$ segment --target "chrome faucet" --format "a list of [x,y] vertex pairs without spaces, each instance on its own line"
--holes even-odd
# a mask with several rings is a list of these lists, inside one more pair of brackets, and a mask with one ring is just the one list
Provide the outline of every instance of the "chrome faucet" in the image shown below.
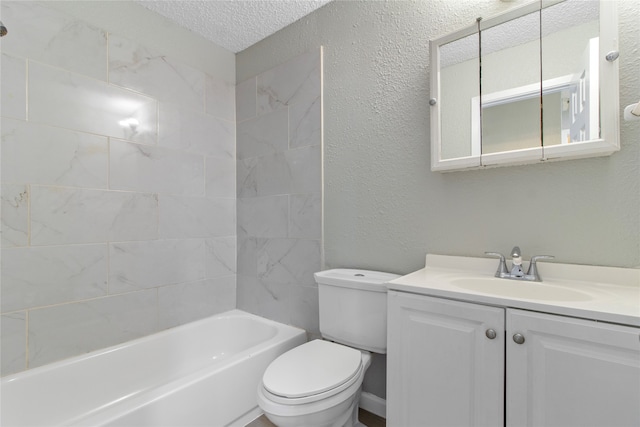
[[536,262],[541,259],[553,259],[555,256],[541,255],[532,256],[530,262],[526,275],[523,271],[522,266],[522,258],[520,248],[516,245],[511,252],[511,271],[507,269],[505,258],[502,254],[495,252],[485,252],[485,255],[499,257],[499,265],[494,277],[517,280],[541,282],[542,280],[538,272]]

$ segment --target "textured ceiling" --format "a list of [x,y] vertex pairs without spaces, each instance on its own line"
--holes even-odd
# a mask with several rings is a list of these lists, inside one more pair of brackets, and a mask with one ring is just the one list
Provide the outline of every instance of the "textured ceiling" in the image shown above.
[[143,6],[168,18],[178,24],[235,53],[239,52],[303,17],[332,0],[136,0]]

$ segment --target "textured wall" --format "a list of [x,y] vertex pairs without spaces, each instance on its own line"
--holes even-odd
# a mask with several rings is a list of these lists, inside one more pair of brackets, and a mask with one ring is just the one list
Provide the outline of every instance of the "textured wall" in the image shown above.
[[318,295],[313,273],[321,269],[321,136],[321,74],[321,50],[317,48],[239,83],[236,90],[237,112],[238,281],[238,308],[269,318],[306,329],[312,335],[318,335]]
[[[639,122],[621,122],[621,151],[609,157],[444,174],[429,171],[429,40],[475,22],[476,16],[489,16],[514,5],[497,1],[428,1],[366,2],[335,1],[237,55],[236,67],[238,82],[321,44],[325,51],[324,79],[325,267],[353,266],[405,273],[421,268],[426,252],[478,256],[487,250],[507,252],[517,243],[527,256],[540,253],[553,254],[561,262],[625,266],[640,266],[640,221]],[[620,0],[620,106],[636,102],[640,95],[639,2]]]
[[[196,68],[129,38],[36,3],[3,1],[2,18],[10,33],[2,39],[1,176],[2,180],[1,335],[2,374],[8,374],[133,339],[235,307],[236,214],[235,203],[235,86],[232,81],[215,73],[220,69],[233,69],[233,55],[226,56],[227,66]],[[210,56],[209,49],[191,55]]]

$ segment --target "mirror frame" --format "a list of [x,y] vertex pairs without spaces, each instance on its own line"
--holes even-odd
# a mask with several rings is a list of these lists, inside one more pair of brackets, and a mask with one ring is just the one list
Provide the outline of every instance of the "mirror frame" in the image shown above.
[[[598,59],[600,107],[600,138],[568,144],[545,146],[487,154],[482,154],[442,160],[442,132],[440,104],[440,46],[468,36],[517,18],[563,2],[566,0],[538,0],[515,8],[462,29],[430,41],[431,61],[430,65],[431,79],[430,83],[431,171],[445,171],[480,169],[491,167],[539,163],[549,161],[557,161],[609,155],[620,150],[619,133],[619,68],[617,59],[610,62],[606,59],[607,53],[618,50],[618,20],[617,5],[615,1],[600,0],[599,23],[599,55]],[[472,114],[479,114],[479,111],[472,111]]]

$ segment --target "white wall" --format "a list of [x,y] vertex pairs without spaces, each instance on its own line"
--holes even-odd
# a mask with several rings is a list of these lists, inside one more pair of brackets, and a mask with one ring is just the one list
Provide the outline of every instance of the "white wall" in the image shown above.
[[[89,2],[61,3],[68,11],[49,8],[49,3],[2,1],[2,20],[10,31],[2,40],[1,178],[2,182],[2,256],[1,260],[2,374],[12,373],[119,343],[236,307],[235,112],[234,55],[166,23],[154,28],[158,16],[132,3],[94,3],[104,16],[104,27],[99,16],[91,23],[66,12],[83,10]],[[180,56],[171,44],[147,46],[127,27],[123,33],[111,31],[115,16],[148,35],[163,31],[163,38],[174,36],[187,48]],[[123,126],[118,122],[133,117],[139,121],[136,126]]]
[[[640,221],[639,122],[621,122],[621,151],[609,157],[568,161],[556,163],[443,174],[429,171],[429,40],[473,23],[477,16],[489,16],[514,5],[495,0],[473,1],[434,0],[417,2],[335,1],[237,55],[237,80],[242,80],[319,45],[325,46],[324,89],[325,256],[326,267],[352,266],[406,273],[421,268],[426,252],[478,256],[489,250],[507,252],[517,243],[527,257],[536,254],[553,254],[559,262],[628,266],[640,266]],[[640,5],[633,1],[619,1],[621,107],[637,101],[640,91],[638,47]]]

